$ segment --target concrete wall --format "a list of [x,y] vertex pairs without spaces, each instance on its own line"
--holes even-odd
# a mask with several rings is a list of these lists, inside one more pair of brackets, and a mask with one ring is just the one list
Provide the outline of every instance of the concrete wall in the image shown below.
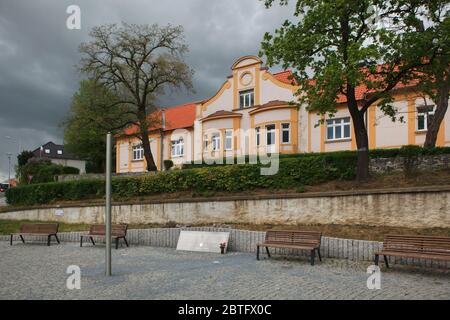
[[[450,186],[401,189],[391,189],[372,191],[356,191],[262,196],[239,196],[223,198],[216,198],[165,200],[143,203],[114,205],[112,212],[114,221],[134,224],[157,223],[162,224],[172,221],[183,224],[228,223],[276,224],[346,224],[350,225],[355,224],[417,228],[450,227]],[[1,219],[23,220],[58,221],[73,223],[103,223],[104,206],[76,206],[63,208],[64,216],[57,216],[55,207],[13,211],[0,214]]]

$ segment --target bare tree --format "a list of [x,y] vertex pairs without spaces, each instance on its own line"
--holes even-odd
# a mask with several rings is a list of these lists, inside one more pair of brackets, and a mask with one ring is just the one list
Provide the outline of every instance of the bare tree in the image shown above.
[[[183,57],[188,49],[183,36],[183,28],[179,26],[138,25],[122,23],[121,27],[115,24],[94,27],[90,33],[92,40],[80,45],[79,50],[82,54],[80,70],[92,77],[114,92],[119,99],[108,107],[113,108],[120,105],[126,114],[132,118],[131,122],[139,128],[137,135],[142,143],[148,171],[157,170],[151,150],[148,136],[150,128],[155,126],[155,117],[148,116],[159,109],[157,105],[157,98],[165,93],[167,89],[184,89],[192,90],[192,80],[193,70],[184,62]],[[124,104],[128,108],[123,108]]]

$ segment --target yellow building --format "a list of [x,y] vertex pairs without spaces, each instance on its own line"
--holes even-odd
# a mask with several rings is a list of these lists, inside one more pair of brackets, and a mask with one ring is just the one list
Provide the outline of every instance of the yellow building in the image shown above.
[[[294,94],[298,89],[289,78],[290,70],[272,74],[257,56],[245,56],[236,60],[231,67],[231,75],[227,77],[215,95],[209,99],[164,109],[160,113],[161,125],[152,128],[149,136],[152,153],[160,170],[164,159],[170,159],[177,165],[195,160],[214,159],[261,153],[284,153],[323,152],[343,150],[354,150],[356,145],[350,116],[343,97],[338,98],[338,111],[332,119],[325,118],[325,123],[317,126],[320,116],[289,104],[296,99]],[[427,122],[434,112],[433,103],[428,99],[424,104],[424,98],[420,96],[410,87],[394,90],[394,106],[404,118],[403,122],[393,122],[375,105],[371,106],[366,114],[370,148],[393,148],[411,144],[423,145],[427,128]],[[116,140],[117,152],[117,173],[145,171],[146,167],[142,148],[138,139],[130,136],[136,128],[129,128]],[[437,142],[438,146],[450,146],[450,113],[447,113],[439,131]]]

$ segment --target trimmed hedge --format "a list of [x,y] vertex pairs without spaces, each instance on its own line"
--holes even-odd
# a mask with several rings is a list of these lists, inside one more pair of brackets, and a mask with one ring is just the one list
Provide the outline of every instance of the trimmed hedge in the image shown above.
[[[356,152],[348,151],[337,152],[285,155],[280,156],[279,170],[277,174],[269,176],[261,175],[262,164],[223,165],[196,165],[191,168],[182,170],[178,169],[140,176],[120,177],[113,178],[112,183],[113,196],[115,199],[136,197],[155,194],[186,191],[198,192],[217,191],[226,191],[233,192],[251,190],[258,188],[275,189],[281,189],[300,188],[305,185],[312,185],[328,181],[340,179],[353,179],[355,175],[357,158]],[[78,180],[80,181],[57,182],[18,186],[7,190],[6,194],[7,202],[13,205],[25,205],[44,204],[61,200],[78,200],[104,197],[105,189],[104,180]],[[408,157],[422,155],[450,154],[450,147],[427,149],[415,146],[408,146],[398,149],[371,150],[369,155],[373,158],[404,156]]]
[[[228,166],[196,168],[183,170],[172,170],[149,175],[133,177],[117,177],[112,179],[112,191],[115,198],[126,198],[171,192],[190,191],[196,192],[215,191],[227,191],[231,192],[251,190],[258,188],[278,189],[285,188],[296,188],[303,185],[310,185],[337,179],[352,179],[355,175],[356,156],[352,154],[337,153],[333,155],[329,154],[322,156],[280,159],[279,170],[276,175],[261,175],[261,170],[262,165],[248,164]],[[104,197],[105,189],[103,180],[81,180],[77,181],[58,182],[20,186],[7,190],[6,197],[9,204],[16,205],[25,205],[44,204],[60,200],[78,200]]]
[[[450,154],[450,147],[445,147],[425,148],[415,145],[408,145],[400,148],[384,149],[375,149],[369,150],[369,158],[388,158],[408,156],[433,155]],[[280,159],[313,157],[324,157],[322,156],[338,157],[357,156],[357,151],[337,151],[335,152],[311,153],[282,154],[278,155]],[[200,163],[202,164],[196,164],[193,162],[188,162],[183,164],[182,168],[186,169],[203,167],[222,166],[227,165],[226,162],[227,158],[223,158],[221,164],[216,163],[212,164]],[[232,159],[228,158],[228,160],[234,164],[236,164],[238,159],[245,159],[245,163],[249,163],[249,155],[244,157],[233,157]]]

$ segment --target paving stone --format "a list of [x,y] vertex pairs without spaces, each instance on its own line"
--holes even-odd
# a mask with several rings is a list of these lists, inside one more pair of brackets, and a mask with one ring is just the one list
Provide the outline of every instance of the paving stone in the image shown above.
[[[232,252],[224,255],[207,253],[182,252],[169,248],[134,246],[113,251],[113,277],[104,277],[104,246],[88,247],[81,248],[75,243],[67,243],[47,247],[44,243],[24,244],[18,243],[11,247],[7,242],[0,242],[0,299],[200,299],[450,299],[450,269],[423,268],[403,265],[393,265],[391,269],[382,269],[381,290],[370,290],[366,288],[368,262],[326,258],[310,267],[307,257],[277,257],[256,261],[254,254]],[[66,270],[69,265],[79,265],[81,269],[81,290],[67,290],[66,285]]]

